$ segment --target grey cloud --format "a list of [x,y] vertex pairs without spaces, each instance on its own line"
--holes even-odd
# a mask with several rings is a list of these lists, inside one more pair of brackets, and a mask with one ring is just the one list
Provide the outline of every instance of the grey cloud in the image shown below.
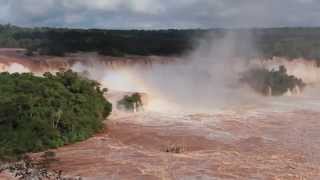
[[0,0],[0,23],[9,23],[26,26],[56,26],[90,28],[117,28],[121,29],[140,28],[200,28],[223,27],[262,27],[285,26],[320,26],[320,2],[315,0],[220,0],[122,0],[24,0]]

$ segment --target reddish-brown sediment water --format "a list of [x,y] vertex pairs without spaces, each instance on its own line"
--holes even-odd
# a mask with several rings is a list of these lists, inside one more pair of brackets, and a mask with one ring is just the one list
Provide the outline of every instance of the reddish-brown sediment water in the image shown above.
[[[7,70],[14,65],[13,70],[37,72],[54,71],[60,68],[70,68],[80,71],[85,71],[91,77],[99,81],[110,89],[105,97],[114,103],[132,91],[140,91],[146,94],[144,110],[136,113],[122,112],[116,109],[105,123],[106,127],[104,131],[85,141],[55,149],[58,161],[52,164],[51,170],[62,170],[64,175],[75,177],[79,176],[85,179],[100,180],[108,179],[113,180],[199,180],[236,179],[313,180],[320,179],[320,96],[316,96],[318,91],[316,73],[318,67],[311,65],[301,65],[300,71],[288,68],[289,73],[303,74],[299,78],[309,78],[311,85],[301,94],[279,97],[263,97],[254,93],[245,87],[238,90],[238,86],[225,85],[229,88],[216,88],[207,84],[213,83],[225,86],[207,74],[197,73],[193,75],[201,77],[189,82],[183,78],[176,78],[171,70],[182,72],[189,79],[188,72],[177,67],[173,69],[163,68],[160,72],[165,72],[173,78],[163,80],[157,70],[147,70],[141,74],[136,71],[141,71],[141,67],[152,69],[164,66],[173,61],[180,61],[157,57],[140,57],[144,65],[132,65],[130,60],[126,59],[111,66],[101,66],[101,62],[89,65],[80,62],[86,56],[74,55],[62,58],[42,57],[36,57],[28,58],[16,52],[6,51],[0,57],[0,61],[3,66],[3,70]],[[0,179],[11,179],[7,174],[1,174]],[[305,75],[311,68],[315,76]],[[294,62],[288,62],[280,61],[290,67]],[[270,67],[274,61],[266,63]],[[310,69],[303,73],[303,68]],[[155,66],[151,61],[157,61]],[[193,81],[198,81],[196,87]],[[204,78],[205,82],[198,82]],[[154,78],[145,78],[147,75]],[[189,88],[195,86],[194,90]]]

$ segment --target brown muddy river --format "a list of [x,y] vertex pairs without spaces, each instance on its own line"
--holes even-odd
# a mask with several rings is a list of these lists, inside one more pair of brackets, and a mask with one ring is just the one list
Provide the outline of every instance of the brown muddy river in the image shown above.
[[[102,133],[86,141],[61,148],[56,151],[60,161],[54,165],[53,169],[61,169],[68,175],[84,177],[90,179],[188,179],[284,179],[318,179],[320,175],[320,156],[319,152],[320,144],[320,131],[319,112],[303,109],[272,111],[273,107],[267,110],[252,109],[228,111],[211,114],[169,114],[154,112],[142,112],[134,114],[115,114],[107,123],[107,129]],[[179,148],[179,152],[166,152],[173,147]]]

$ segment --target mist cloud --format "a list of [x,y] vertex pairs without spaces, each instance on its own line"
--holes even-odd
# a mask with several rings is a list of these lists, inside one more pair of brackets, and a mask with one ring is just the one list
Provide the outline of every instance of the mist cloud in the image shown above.
[[283,26],[320,26],[320,2],[313,0],[243,0],[241,1],[235,0],[146,0],[66,0],[0,0],[0,23],[11,23],[26,26],[60,26],[90,28],[117,28],[121,29],[142,28],[148,29],[152,28],[199,28],[222,27],[260,27]]
[[[150,110],[161,111],[210,112],[230,107],[236,107],[242,104],[257,102],[255,93],[239,82],[240,75],[248,69],[248,62],[245,58],[240,58],[239,53],[251,53],[256,51],[249,31],[246,36],[243,32],[240,37],[235,31],[230,31],[223,36],[212,41],[204,40],[200,40],[197,47],[194,51],[167,63],[155,62],[150,66],[145,64],[135,64],[125,65],[115,68],[108,68],[99,62],[92,59],[88,64],[77,63],[71,68],[77,72],[86,72],[87,76],[100,82],[102,86],[112,90],[128,92],[142,92],[148,94],[149,102],[146,108]],[[244,48],[238,49],[239,42]],[[212,37],[209,32],[207,39]]]

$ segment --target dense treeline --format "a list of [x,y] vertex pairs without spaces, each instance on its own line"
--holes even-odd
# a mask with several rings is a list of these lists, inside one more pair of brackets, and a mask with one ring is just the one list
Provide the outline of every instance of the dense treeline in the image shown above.
[[280,96],[288,92],[289,91],[294,92],[300,90],[301,90],[305,87],[305,83],[302,80],[295,77],[287,74],[287,70],[284,66],[280,66],[278,70],[273,70],[269,71],[269,70],[261,68],[252,69],[242,75],[241,81],[247,84],[256,91],[264,95]]
[[[28,55],[32,55],[32,51],[38,50],[42,54],[61,56],[68,52],[87,51],[95,51],[104,55],[121,56],[128,54],[135,55],[179,55],[192,49],[196,44],[194,40],[199,38],[207,39],[208,32],[213,40],[223,37],[228,31],[224,29],[198,30],[155,30],[151,31],[137,30],[125,30],[73,29],[35,28],[24,28],[8,25],[0,25],[0,47],[17,47],[30,49]],[[301,57],[320,60],[320,28],[271,28],[267,29],[251,29],[250,32],[250,41],[254,41],[253,46],[257,47],[258,55],[267,57],[278,56],[282,56],[290,58],[297,58]],[[241,30],[232,30],[239,37],[236,48],[245,48],[248,46],[247,42],[248,30],[243,29]],[[245,51],[245,55],[249,55],[250,51]]]
[[101,90],[97,82],[80,77],[75,73],[71,71],[60,72],[55,75],[48,73],[44,74],[44,77],[37,77],[29,73],[19,74],[10,74],[5,72],[0,74],[0,159],[8,157],[12,157],[27,152],[39,151],[50,148],[53,148],[85,139],[91,136],[103,128],[103,121],[111,112],[111,104],[104,98],[103,94],[105,90]]
[[32,50],[38,49],[42,54],[57,55],[62,55],[68,52],[87,51],[96,51],[102,54],[106,55],[121,56],[126,54],[143,55],[175,55],[180,54],[184,51],[191,48],[190,40],[188,37],[196,32],[191,30],[189,31],[165,30],[161,31],[148,31],[130,30],[126,31],[116,30],[105,30],[93,29],[89,30],[73,29],[62,29],[40,28],[22,28],[8,25],[6,26],[0,26],[0,47],[19,47],[28,48]]

